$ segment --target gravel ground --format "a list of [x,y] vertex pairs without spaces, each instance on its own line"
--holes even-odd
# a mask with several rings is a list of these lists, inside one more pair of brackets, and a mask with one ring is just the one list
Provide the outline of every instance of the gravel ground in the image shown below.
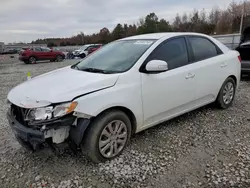
[[202,108],[160,125],[135,135],[132,139],[130,144],[119,158],[102,164],[94,164],[88,161],[82,155],[74,155],[69,151],[65,151],[64,155],[59,156],[49,151],[45,151],[33,154],[27,152],[16,142],[7,122],[6,117],[7,106],[5,102],[7,94],[11,88],[25,80],[27,72],[31,70],[31,75],[34,76],[77,62],[75,60],[51,63],[40,63],[33,65],[27,65],[14,59],[0,60],[0,131],[0,136],[1,140],[0,145],[0,181],[1,187],[31,187],[29,188],[53,187],[66,188],[71,187],[76,188],[143,187],[165,187],[169,188],[214,187],[222,188],[235,187],[250,187],[250,117],[249,113],[250,109],[250,81],[246,79],[242,81],[234,105],[230,109],[222,111],[217,109],[211,105]]

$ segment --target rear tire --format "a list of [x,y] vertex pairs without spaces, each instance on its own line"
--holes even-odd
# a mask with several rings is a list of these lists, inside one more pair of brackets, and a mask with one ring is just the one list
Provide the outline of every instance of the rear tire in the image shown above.
[[86,55],[85,54],[81,54],[80,57],[81,59],[82,57],[82,59],[86,57]]
[[64,58],[60,55],[57,55],[56,60],[57,62],[61,62],[63,59]]
[[29,61],[30,64],[35,64],[36,62],[36,58],[32,56],[33,57],[30,57],[28,61]]
[[95,163],[106,162],[104,161],[110,160],[120,155],[130,139],[131,135],[131,123],[128,117],[124,112],[115,110],[105,112],[99,116],[97,116],[89,126],[89,128],[84,137],[82,144],[82,150],[85,156],[89,159]]
[[230,77],[226,79],[226,80],[223,84],[218,95],[216,102],[219,108],[224,109],[225,109],[229,108],[232,104],[234,100],[236,88],[236,84],[234,79]]

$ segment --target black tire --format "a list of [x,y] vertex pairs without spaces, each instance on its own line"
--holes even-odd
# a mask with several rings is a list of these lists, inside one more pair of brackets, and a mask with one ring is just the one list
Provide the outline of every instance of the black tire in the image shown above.
[[56,60],[57,62],[61,62],[63,59],[64,58],[60,55],[57,55]]
[[29,64],[35,64],[37,60],[36,59],[36,58],[32,56],[28,58],[30,59],[28,60],[29,62]]
[[[131,135],[131,124],[130,120],[127,115],[123,112],[118,110],[112,110],[103,113],[95,118],[91,123],[89,126],[89,128],[84,136],[81,147],[82,149],[83,154],[90,160],[95,163],[106,162],[104,161],[110,160],[120,155],[128,143],[130,139]],[[99,149],[99,140],[102,132],[110,122],[114,121],[115,120],[122,121],[125,125],[127,129],[127,139],[124,146],[119,152],[118,154],[112,157],[108,158],[104,157],[101,153]]]
[[[217,106],[222,109],[226,109],[230,107],[231,106],[233,102],[235,97],[236,85],[235,80],[232,78],[230,77],[226,79],[221,88],[216,101]],[[231,102],[226,103],[224,99],[223,98],[223,94],[224,96],[223,92],[225,88],[228,85],[226,84],[230,84],[230,82],[233,86],[233,95],[231,100],[229,101]]]
[[82,59],[86,57],[86,55],[84,54],[80,54],[80,58],[82,58]]

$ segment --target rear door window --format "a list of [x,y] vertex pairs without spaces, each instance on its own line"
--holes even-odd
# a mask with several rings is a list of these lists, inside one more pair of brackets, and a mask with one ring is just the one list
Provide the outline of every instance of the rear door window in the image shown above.
[[201,37],[189,37],[189,41],[192,49],[193,50],[194,60],[195,62],[204,60],[210,58],[214,57],[220,54],[220,52],[218,52],[218,47],[209,40],[205,38]]

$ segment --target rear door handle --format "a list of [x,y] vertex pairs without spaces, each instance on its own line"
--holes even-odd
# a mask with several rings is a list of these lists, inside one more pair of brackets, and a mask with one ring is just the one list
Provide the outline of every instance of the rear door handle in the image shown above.
[[184,78],[188,79],[193,78],[195,77],[195,73],[188,73],[188,75]]

